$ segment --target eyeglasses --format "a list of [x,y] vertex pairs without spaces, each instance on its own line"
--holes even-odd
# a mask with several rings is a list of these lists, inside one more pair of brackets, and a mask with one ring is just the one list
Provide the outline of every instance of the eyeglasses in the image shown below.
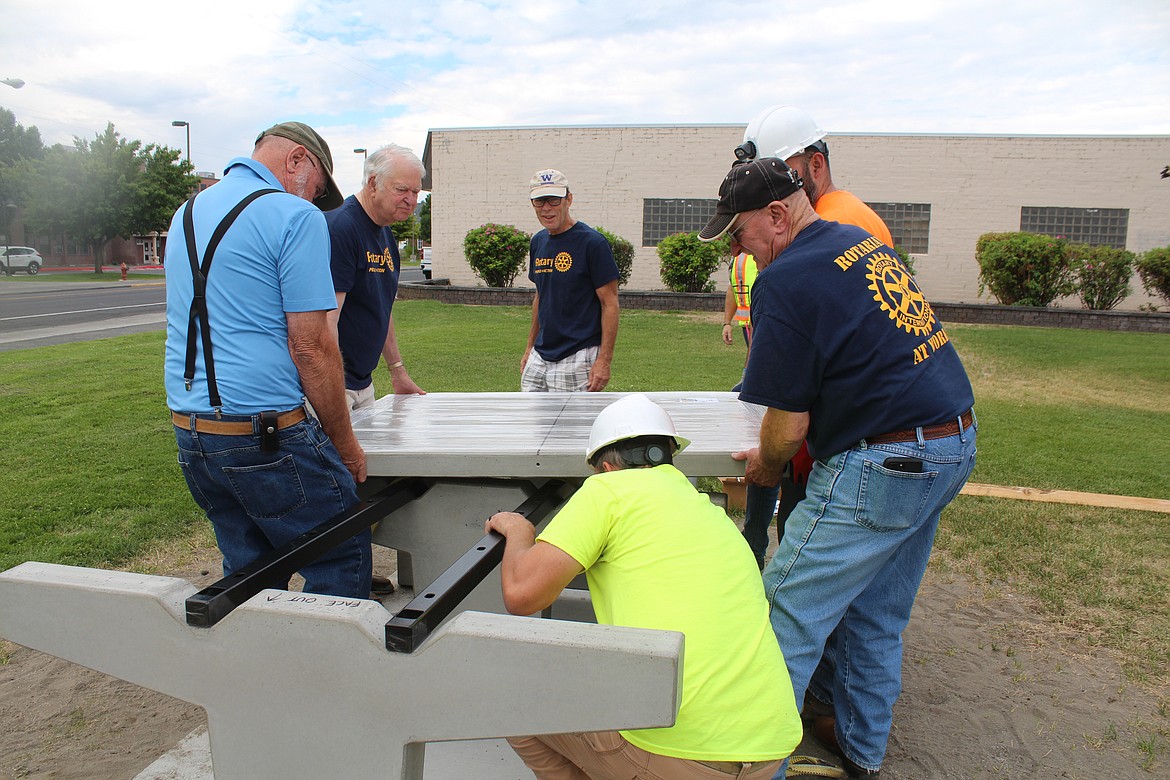
[[564,199],[563,197],[551,196],[545,196],[532,199],[532,203],[535,208],[540,208],[545,205],[556,207],[560,206]]
[[[320,185],[315,190],[315,195],[312,200],[316,200],[323,196],[327,191],[327,185],[323,176]],[[310,153],[306,153],[304,159],[310,162],[315,171],[319,171],[320,169]]]
[[734,241],[739,242],[739,235],[741,232],[754,217],[760,213],[761,209],[757,209],[756,211],[752,212],[751,216],[744,220],[737,226],[735,228],[728,231],[728,236]]

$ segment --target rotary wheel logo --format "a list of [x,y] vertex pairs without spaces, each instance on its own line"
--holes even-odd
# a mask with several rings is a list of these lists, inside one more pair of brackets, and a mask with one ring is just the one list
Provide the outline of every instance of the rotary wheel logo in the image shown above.
[[559,252],[554,259],[554,265],[557,271],[564,272],[568,271],[572,265],[572,256],[566,252]]
[[887,253],[876,253],[869,262],[867,277],[872,283],[868,287],[875,292],[873,299],[880,303],[882,310],[887,312],[898,327],[921,336],[927,334],[933,327],[935,320],[932,309],[901,262]]

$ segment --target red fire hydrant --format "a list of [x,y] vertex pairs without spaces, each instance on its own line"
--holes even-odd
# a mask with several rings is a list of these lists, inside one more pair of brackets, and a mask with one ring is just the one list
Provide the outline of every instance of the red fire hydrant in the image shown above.
[[123,261],[120,266],[121,278],[122,282],[127,280],[128,267],[125,261]]

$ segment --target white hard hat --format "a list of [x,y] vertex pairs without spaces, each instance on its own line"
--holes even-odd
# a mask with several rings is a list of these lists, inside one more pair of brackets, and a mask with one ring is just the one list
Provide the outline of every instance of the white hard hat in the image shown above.
[[665,410],[643,394],[633,394],[614,402],[599,413],[592,425],[586,455],[587,460],[591,460],[597,451],[616,442],[640,436],[659,435],[672,438],[676,444],[676,451],[682,451],[691,441],[678,435],[672,420]]
[[774,157],[785,160],[824,138],[826,133],[807,113],[793,106],[779,105],[769,107],[756,116],[748,125],[744,135],[744,143],[734,151],[738,160],[749,160],[767,157]]

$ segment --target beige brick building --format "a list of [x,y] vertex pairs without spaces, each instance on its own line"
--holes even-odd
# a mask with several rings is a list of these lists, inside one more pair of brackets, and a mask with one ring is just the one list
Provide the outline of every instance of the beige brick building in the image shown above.
[[[982,233],[1027,230],[1122,246],[1136,253],[1170,244],[1170,181],[1158,175],[1170,161],[1170,136],[1007,136],[889,134],[827,136],[834,182],[874,206],[887,221],[896,240],[915,257],[918,279],[929,299],[941,302],[992,302],[978,296],[978,268],[974,258],[975,241]],[[459,285],[480,285],[463,258],[462,239],[468,230],[488,222],[510,223],[530,233],[540,228],[527,199],[529,177],[539,168],[554,167],[567,174],[574,195],[573,216],[623,236],[637,248],[628,290],[662,290],[655,248],[658,238],[681,229],[697,230],[713,210],[719,185],[733,159],[732,150],[742,139],[744,125],[646,125],[437,129],[430,131],[423,157],[429,174],[423,186],[432,191],[433,275]],[[1135,274],[1135,293],[1118,308],[1133,309],[1148,301]],[[530,285],[523,273],[516,285]]]

